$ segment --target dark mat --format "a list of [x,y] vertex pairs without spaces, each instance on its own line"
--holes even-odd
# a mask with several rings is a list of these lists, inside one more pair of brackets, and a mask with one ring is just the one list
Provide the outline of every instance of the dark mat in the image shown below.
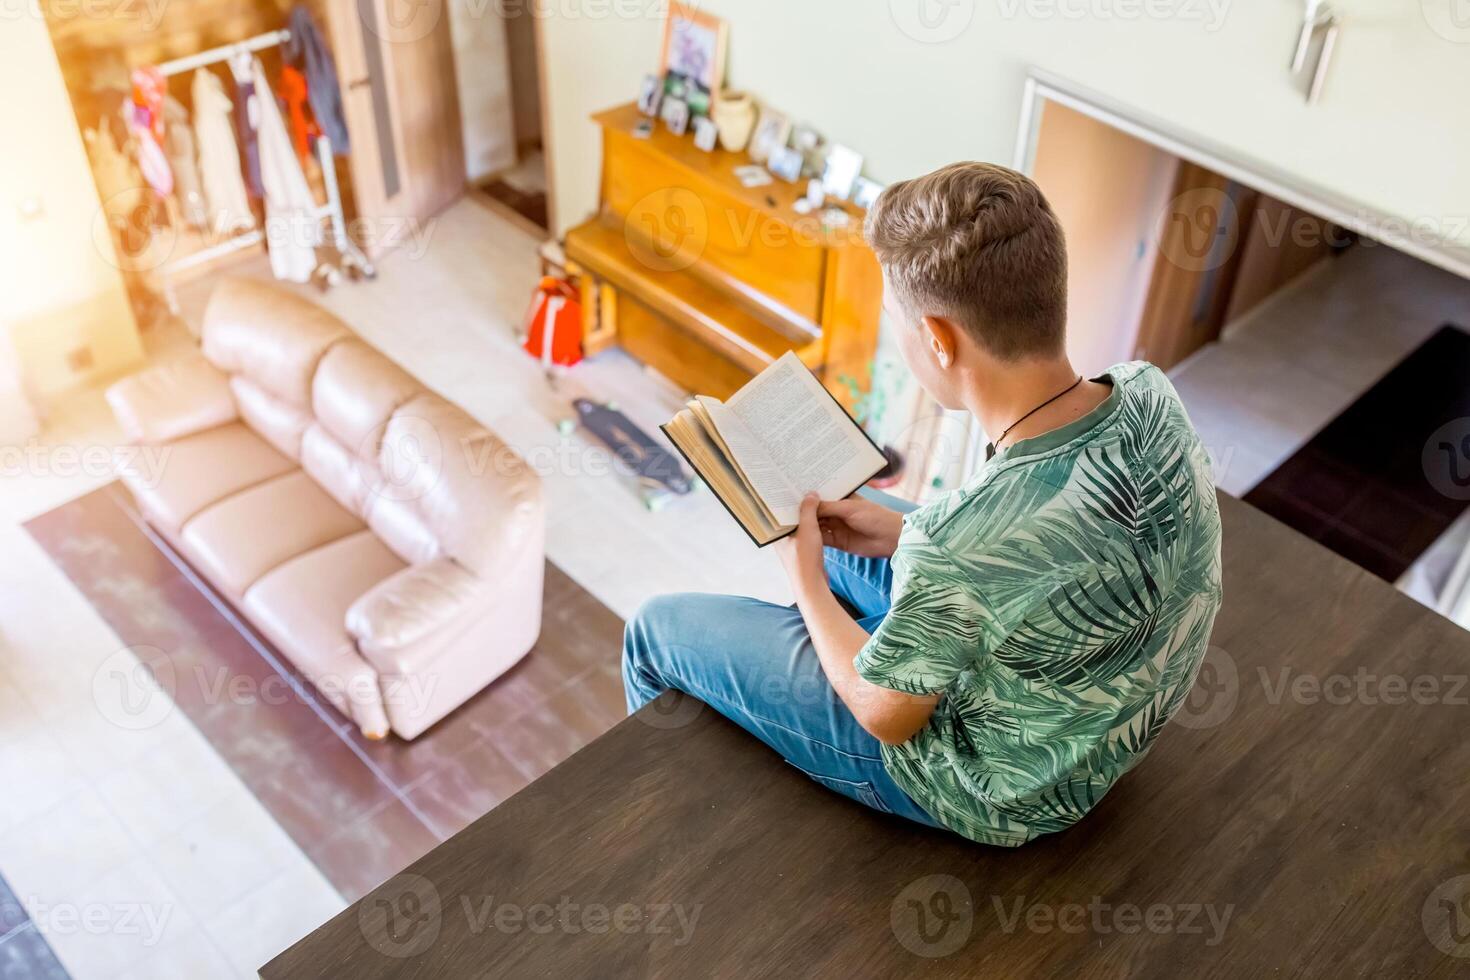
[[479,190],[488,196],[502,203],[543,229],[549,229],[549,222],[547,196],[544,192],[527,192],[514,187],[502,180],[496,179],[480,185]]
[[1462,514],[1470,500],[1470,335],[1447,323],[1252,490],[1243,499],[1389,582],[1395,580]]
[[27,522],[27,530],[117,633],[170,689],[175,703],[346,900],[352,901],[529,783],[626,716],[620,674],[622,620],[553,565],[547,563],[543,628],[538,644],[520,663],[414,741],[370,742],[222,599],[202,591],[189,567],[149,533],[126,490],[114,483]]

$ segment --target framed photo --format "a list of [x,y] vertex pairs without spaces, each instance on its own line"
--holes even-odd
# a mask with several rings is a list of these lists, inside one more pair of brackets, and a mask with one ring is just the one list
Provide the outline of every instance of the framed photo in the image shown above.
[[871,208],[885,187],[881,184],[867,178],[859,177],[854,183],[852,198],[853,203],[860,208],[866,210]]
[[693,119],[695,137],[694,140],[696,147],[705,152],[711,152],[715,149],[718,137],[718,127],[712,120],[704,116],[698,116]]
[[825,167],[822,178],[823,187],[829,195],[845,201],[852,196],[854,185],[862,171],[863,157],[849,148],[841,145],[834,145],[827,155]]
[[639,110],[643,115],[657,118],[663,96],[664,81],[661,77],[654,75],[646,75],[643,79],[637,104]]
[[801,175],[804,159],[803,155],[800,151],[790,147],[782,146],[774,151],[767,160],[767,168],[775,175],[785,181],[793,183],[799,180]]
[[671,1],[665,23],[660,73],[664,80],[667,93],[672,94],[671,86],[681,85],[684,91],[679,96],[696,115],[707,115],[723,84],[728,40],[728,28],[724,21],[687,4]]
[[751,159],[758,163],[766,163],[776,150],[785,148],[791,132],[792,123],[784,114],[764,106],[761,111],[759,121],[748,151]]
[[670,131],[676,135],[684,135],[688,128],[690,120],[690,109],[688,103],[681,99],[670,97],[665,97],[662,104],[661,117]]

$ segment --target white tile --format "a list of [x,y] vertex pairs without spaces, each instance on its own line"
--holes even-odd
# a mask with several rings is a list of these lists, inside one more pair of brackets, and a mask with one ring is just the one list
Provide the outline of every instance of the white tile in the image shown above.
[[257,802],[231,795],[174,831],[166,834],[148,852],[158,870],[195,913],[206,919],[301,860],[300,850]]
[[25,907],[54,905],[67,901],[92,881],[137,856],[137,846],[92,788],[82,786],[72,796],[6,831],[0,851],[0,870]]
[[114,976],[114,980],[227,980],[231,978],[255,978],[255,973],[246,974],[237,972],[204,931],[197,929],[160,943],[139,962]]
[[198,924],[146,859],[140,856],[97,878],[89,884],[33,920],[75,980],[109,977],[198,932]]
[[265,963],[342,910],[346,904],[314,868],[306,867],[282,874],[205,922],[205,930],[240,974],[253,977]]
[[167,752],[144,752],[132,764],[104,776],[96,785],[104,801],[138,843],[145,847],[155,844],[165,835],[182,827],[222,800],[235,800],[245,790],[235,775],[196,731],[190,730],[171,743]]

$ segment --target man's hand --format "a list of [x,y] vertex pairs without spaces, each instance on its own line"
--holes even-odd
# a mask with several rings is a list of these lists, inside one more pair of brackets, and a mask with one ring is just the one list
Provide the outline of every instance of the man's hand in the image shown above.
[[816,589],[827,590],[827,586],[823,555],[823,537],[818,520],[819,497],[814,493],[807,495],[802,502],[797,530],[776,543],[776,548],[798,601],[815,594]]
[[892,557],[896,550],[903,525],[902,514],[881,505],[859,497],[853,497],[843,500],[819,503],[817,511],[823,542],[827,545],[861,557]]

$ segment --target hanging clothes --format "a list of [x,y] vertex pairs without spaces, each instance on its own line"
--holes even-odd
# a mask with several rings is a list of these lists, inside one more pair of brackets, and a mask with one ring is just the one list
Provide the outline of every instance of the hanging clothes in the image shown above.
[[337,73],[333,57],[307,7],[299,2],[292,9],[289,23],[290,37],[281,48],[284,61],[304,74],[313,115],[330,143],[335,156],[346,156],[351,150]]
[[170,96],[165,98],[163,109],[165,124],[164,148],[174,175],[174,189],[185,222],[194,229],[205,229],[208,224],[208,213],[197,162],[194,135],[190,127],[187,111],[179,101]]
[[[257,88],[252,67],[257,59],[249,52],[242,52],[230,58],[228,64],[235,81],[233,114],[240,157],[240,166],[250,198],[259,202],[264,196],[258,149],[258,111]],[[266,98],[270,97],[268,87],[262,85],[259,90]]]
[[282,68],[280,83],[280,97],[286,106],[292,142],[299,159],[305,169],[310,156],[310,138],[321,132],[307,114],[308,89],[306,77],[296,69],[288,65]]
[[322,240],[321,222],[314,214],[315,202],[259,60],[252,58],[261,180],[265,191],[267,245],[273,273],[279,279],[308,283],[317,264],[315,250]]
[[165,130],[163,103],[167,91],[165,78],[155,67],[139,67],[131,72],[132,98],[130,125],[138,166],[148,184],[163,198],[173,193],[173,174],[162,145]]
[[226,235],[255,226],[255,218],[250,207],[241,173],[240,160],[232,122],[233,104],[218,77],[206,67],[195,70],[191,83],[195,135],[197,139],[199,168],[211,226],[215,234]]

